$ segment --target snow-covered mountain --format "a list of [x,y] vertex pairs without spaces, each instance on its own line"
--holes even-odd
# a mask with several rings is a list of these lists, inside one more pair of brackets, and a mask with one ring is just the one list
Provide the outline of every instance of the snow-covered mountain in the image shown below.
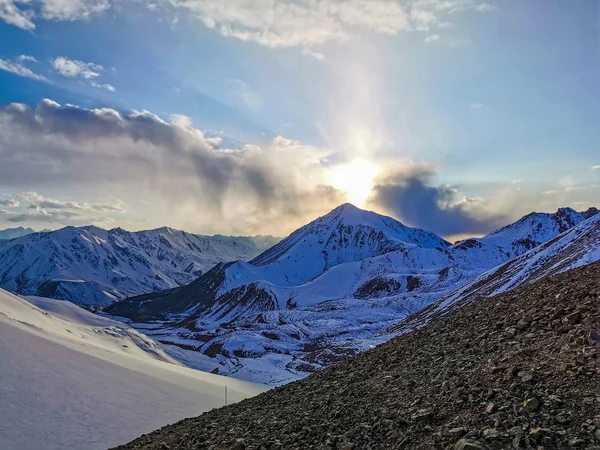
[[598,211],[593,209],[580,213],[566,207],[553,214],[534,213],[485,237],[449,245],[442,239],[425,231],[411,229],[389,218],[345,205],[297,231],[252,261],[220,264],[189,285],[169,291],[132,298],[112,305],[105,311],[140,322],[157,320],[165,322],[146,331],[164,344],[170,354],[197,367],[258,381],[276,384],[301,376],[342,356],[353,354],[387,338],[383,331],[405,317],[443,297],[477,276],[526,252],[531,248],[592,217]]
[[450,310],[461,307],[478,299],[495,295],[514,289],[525,284],[529,284],[544,278],[600,260],[600,214],[596,214],[570,229],[525,253],[480,275],[434,303],[406,321],[396,326],[391,330],[398,331],[412,328],[425,323],[433,318]]
[[0,240],[8,240],[34,233],[35,231],[30,228],[25,228],[20,226],[15,228],[9,228],[4,230],[0,230]]
[[129,232],[119,228],[107,230],[92,226],[80,227],[67,227],[56,231],[35,233],[7,241],[0,241],[0,288],[26,295],[36,295],[67,300],[86,305],[105,305],[128,296],[147,292],[158,291],[188,284],[219,262],[237,259],[250,259],[264,250],[264,245],[272,245],[278,239],[266,237],[228,237],[220,236],[212,237],[191,234],[166,227],[148,231]]
[[[183,313],[191,308],[198,312],[206,310],[221,296],[231,291],[250,283],[262,281],[280,291],[280,306],[284,309],[288,301],[292,302],[296,288],[312,281],[338,266],[361,261],[369,258],[392,253],[409,257],[414,254],[445,255],[450,244],[435,234],[421,230],[410,228],[391,218],[368,211],[361,210],[350,204],[344,204],[296,231],[268,250],[249,262],[236,261],[218,266],[189,285],[178,289],[129,299],[111,306],[107,312],[140,320],[139,311],[143,312],[144,319],[164,319],[168,315]],[[154,304],[165,304],[164,308]],[[340,293],[338,286],[335,296]]]
[[490,268],[524,253],[544,243],[588,219],[598,214],[598,209],[590,208],[586,211],[578,212],[570,208],[560,208],[556,213],[531,213],[514,223],[497,230],[482,238],[467,239],[459,242],[452,246],[451,250],[456,261],[465,265],[475,265]]
[[0,396],[2,403],[0,410],[0,448],[4,450],[31,449],[104,449],[126,442],[140,434],[149,432],[153,429],[224,405],[225,385],[229,404],[265,391],[265,387],[201,372],[184,367],[165,354],[156,342],[139,332],[119,322],[93,314],[69,302],[40,298],[21,298],[0,289]]

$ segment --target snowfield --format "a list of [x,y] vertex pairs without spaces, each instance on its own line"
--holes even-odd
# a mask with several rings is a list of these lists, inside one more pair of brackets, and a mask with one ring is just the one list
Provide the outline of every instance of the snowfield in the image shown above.
[[230,403],[255,395],[267,389],[263,386],[201,372],[181,366],[165,353],[157,343],[143,334],[119,322],[92,314],[69,302],[32,297],[25,299],[0,290],[0,446],[2,450],[102,449],[126,442],[141,434],[149,432],[159,427],[225,405],[225,385]]

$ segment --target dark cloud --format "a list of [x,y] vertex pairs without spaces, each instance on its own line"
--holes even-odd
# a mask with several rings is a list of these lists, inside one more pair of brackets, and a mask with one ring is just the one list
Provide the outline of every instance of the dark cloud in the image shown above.
[[425,170],[420,169],[407,173],[397,173],[383,179],[375,186],[371,201],[380,205],[408,225],[431,231],[443,236],[452,236],[464,234],[481,234],[488,233],[507,223],[509,219],[502,215],[490,215],[481,210],[476,200],[466,198],[461,200],[457,198],[456,189],[447,185],[433,186],[431,182],[432,172]]

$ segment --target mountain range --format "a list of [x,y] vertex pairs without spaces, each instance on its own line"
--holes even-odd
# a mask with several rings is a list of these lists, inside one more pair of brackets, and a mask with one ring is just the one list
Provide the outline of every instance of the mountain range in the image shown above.
[[72,301],[80,305],[91,306],[102,306],[135,294],[164,290],[188,284],[219,262],[240,259],[251,259],[279,240],[269,236],[245,237],[205,236],[192,234],[166,227],[147,231],[129,232],[120,228],[106,230],[93,226],[80,227],[66,227],[59,230],[35,233],[0,242],[0,288],[26,295],[34,295]]
[[11,228],[0,230],[0,240],[8,240],[34,233],[34,229],[21,227],[17,227],[15,228]]
[[[126,299],[105,308],[106,313],[126,318],[162,343],[171,356],[193,367],[265,383],[280,384],[306,375],[341,358],[363,351],[392,337],[399,321],[455,291],[485,273],[511,261],[527,261],[544,243],[554,240],[562,241],[548,250],[558,260],[565,258],[565,243],[587,226],[591,227],[586,239],[595,239],[600,232],[591,225],[598,216],[595,207],[583,212],[563,207],[555,213],[533,213],[484,237],[465,240],[452,244],[432,233],[408,227],[393,219],[345,204],[305,226],[248,262],[236,261],[219,264],[186,286]],[[580,253],[571,253],[571,263],[562,265],[563,270],[597,259],[596,248],[579,243]],[[530,265],[522,270],[533,270]]]

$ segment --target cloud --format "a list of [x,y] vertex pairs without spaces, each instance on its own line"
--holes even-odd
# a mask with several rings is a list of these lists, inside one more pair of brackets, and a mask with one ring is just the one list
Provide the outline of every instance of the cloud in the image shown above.
[[378,180],[374,188],[371,203],[382,207],[410,226],[429,230],[443,236],[450,236],[462,234],[481,234],[488,233],[509,222],[508,218],[503,215],[487,213],[478,199],[468,198],[457,199],[457,188],[446,185],[436,186],[432,184],[433,171],[424,167],[412,167],[407,170],[399,170],[394,173],[388,174]]
[[105,70],[103,66],[95,63],[87,63],[82,61],[70,59],[62,56],[52,59],[51,62],[52,66],[56,72],[63,76],[70,78],[80,78],[87,81],[91,87],[105,89],[111,92],[115,92],[116,88],[111,84],[105,83],[105,85],[94,80],[99,77],[100,77]]
[[430,43],[436,41],[440,39],[440,36],[437,34],[431,34],[433,35],[428,35],[424,40],[425,43]]
[[302,55],[310,56],[320,61],[324,61],[325,59],[325,55],[321,53],[313,51],[313,50],[307,47],[305,47],[302,51]]
[[10,72],[19,76],[34,79],[40,81],[50,82],[45,76],[38,74],[34,72],[23,64],[22,62],[30,61],[29,59],[21,60],[20,57],[13,61],[0,58],[0,69],[5,71]]
[[32,222],[45,222],[52,223],[56,222],[60,223],[66,220],[70,220],[80,218],[79,214],[73,212],[63,211],[47,211],[41,208],[37,208],[21,213],[12,213],[4,210],[2,215],[6,216],[6,221],[13,223]]
[[[41,18],[48,20],[65,21],[86,20],[93,16],[102,13],[111,7],[111,0],[38,0],[40,7]],[[32,0],[0,0],[0,19],[11,25],[16,26],[24,30],[32,30],[36,28],[33,20],[36,16],[35,11],[31,8]]]
[[126,211],[123,206],[123,202],[118,201],[113,204],[78,202],[65,202],[46,198],[35,192],[21,192],[21,198],[29,202],[29,209],[44,209],[67,210],[84,211],[107,212],[124,212]]
[[77,77],[82,78],[87,80],[98,77],[100,76],[100,72],[104,72],[104,68],[100,65],[92,63],[87,63],[77,60],[71,60],[63,56],[52,59],[51,63],[55,71],[63,76],[72,78]]
[[89,19],[93,15],[99,14],[107,10],[111,5],[110,0],[41,0],[41,10],[43,18],[50,20],[68,21],[83,20]]
[[342,193],[328,186],[328,172],[319,163],[329,155],[329,150],[306,146],[283,137],[270,144],[262,146],[247,145],[236,149],[220,149],[221,138],[208,138],[184,116],[175,116],[168,122],[147,111],[125,112],[107,108],[89,109],[59,104],[46,98],[34,110],[20,104],[12,104],[0,110],[0,177],[5,187],[29,192],[26,196],[32,205],[27,214],[39,214],[38,220],[55,210],[77,212],[106,210],[95,203],[65,202],[46,198],[32,192],[41,189],[99,192],[106,196],[118,196],[129,204],[139,202],[140,197],[149,201],[148,214],[161,214],[155,220],[165,221],[165,217],[182,228],[213,227],[214,231],[246,233],[270,231],[275,234],[300,225],[346,200]]
[[113,85],[109,84],[100,84],[93,81],[91,82],[91,86],[108,90],[111,92],[115,92],[116,90],[116,89]]
[[[32,10],[27,9],[23,10],[17,6],[17,0],[0,0],[0,19],[11,25],[13,25],[24,30],[31,30],[35,28],[35,26],[31,19],[33,18],[34,14]],[[23,1],[18,3],[27,5],[28,1]]]
[[307,49],[328,42],[345,42],[366,31],[386,35],[394,35],[401,32],[416,31],[428,31],[447,21],[439,18],[464,10],[484,11],[492,8],[482,6],[489,4],[474,0],[417,0],[403,4],[397,1],[325,0],[300,0],[292,2],[284,0],[251,1],[245,0],[170,0],[173,5],[189,10],[201,20],[207,28],[212,29],[227,37],[232,37],[245,41],[252,41],[271,48],[292,47],[300,47]]
[[38,62],[36,58],[32,56],[25,55],[21,55],[17,57],[16,60],[20,62],[32,62],[36,63]]
[[592,168],[592,170],[600,170],[600,165],[593,165]]
[[0,199],[0,205],[7,206],[13,208],[15,208],[19,206],[20,204],[20,202],[14,199]]

